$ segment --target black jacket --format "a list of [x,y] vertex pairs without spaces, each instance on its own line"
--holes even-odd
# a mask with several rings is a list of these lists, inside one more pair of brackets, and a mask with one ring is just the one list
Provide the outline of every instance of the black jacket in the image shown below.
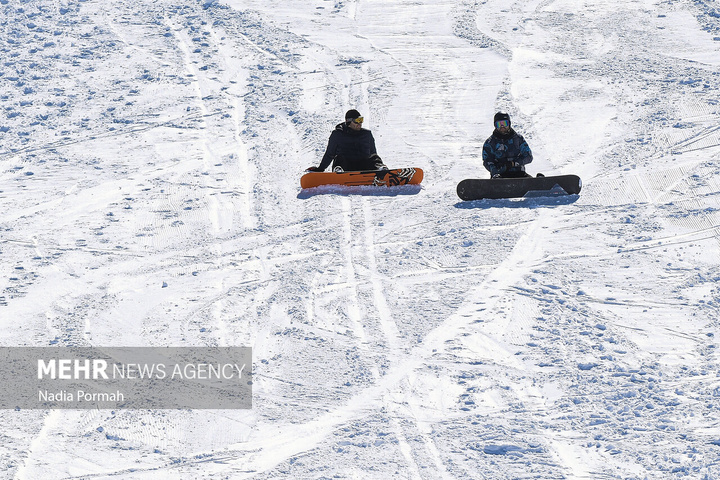
[[[318,168],[323,172],[334,160],[336,165],[345,166],[343,165],[363,163],[367,161],[369,165],[372,164],[371,159],[378,158],[374,138],[370,130],[364,129],[357,131],[352,130],[346,123],[339,123],[331,134],[327,146],[326,151]],[[359,167],[362,169],[371,167]],[[345,168],[346,171],[352,168]]]

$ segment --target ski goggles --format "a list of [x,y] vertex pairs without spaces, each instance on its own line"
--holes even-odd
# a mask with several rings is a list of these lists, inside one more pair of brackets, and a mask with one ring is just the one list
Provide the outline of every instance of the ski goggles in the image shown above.
[[496,122],[495,123],[495,127],[499,129],[500,128],[509,128],[510,126],[510,121],[508,120],[500,120]]
[[351,120],[353,123],[359,124],[362,124],[364,120],[364,119],[362,116]]

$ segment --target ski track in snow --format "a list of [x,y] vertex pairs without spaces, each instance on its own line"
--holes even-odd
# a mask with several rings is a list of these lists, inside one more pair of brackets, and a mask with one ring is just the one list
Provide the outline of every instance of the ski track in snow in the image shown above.
[[[606,2],[463,0],[340,0],[282,1],[0,0],[0,96],[4,113],[0,118],[0,314],[4,346],[253,346],[253,410],[4,411],[0,468],[5,479],[161,478],[634,479],[719,478],[718,291],[720,244],[718,89],[720,85],[720,23],[715,5],[705,0]],[[578,173],[585,183],[580,196],[461,202],[454,193],[462,178],[485,177],[480,153],[496,110],[507,110],[535,153],[529,172]],[[331,130],[349,107],[361,110],[388,165],[423,167],[426,179],[419,190],[331,189],[301,192],[298,179],[306,167],[318,163]]]

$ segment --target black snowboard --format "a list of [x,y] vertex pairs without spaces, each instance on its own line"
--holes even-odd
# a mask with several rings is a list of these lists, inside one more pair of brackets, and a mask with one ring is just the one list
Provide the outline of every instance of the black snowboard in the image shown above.
[[556,176],[488,179],[464,179],[457,185],[457,195],[464,200],[515,198],[527,196],[547,196],[571,194],[579,194],[582,184],[581,179],[575,175]]

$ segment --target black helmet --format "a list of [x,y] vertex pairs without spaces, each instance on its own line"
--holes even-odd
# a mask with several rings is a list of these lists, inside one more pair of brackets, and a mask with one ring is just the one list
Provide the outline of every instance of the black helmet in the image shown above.
[[346,111],[345,118],[346,122],[349,122],[358,118],[362,117],[362,116],[357,110],[353,109]]
[[510,125],[511,123],[510,117],[507,113],[503,112],[497,112],[494,117],[494,124],[495,124],[499,121],[503,120],[507,120]]

